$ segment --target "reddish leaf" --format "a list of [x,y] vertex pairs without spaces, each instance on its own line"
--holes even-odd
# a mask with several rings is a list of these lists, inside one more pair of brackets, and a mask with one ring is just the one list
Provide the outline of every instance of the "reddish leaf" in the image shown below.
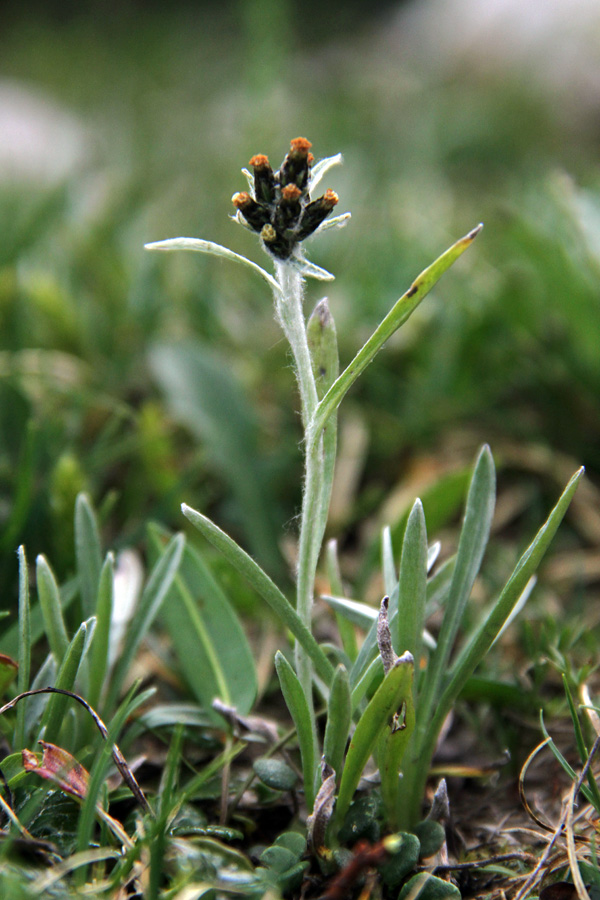
[[85,768],[79,764],[71,754],[51,743],[40,741],[43,750],[41,762],[36,754],[27,749],[22,750],[22,760],[25,771],[34,772],[43,778],[53,782],[66,792],[82,800],[86,798],[89,780],[89,774]]
[[0,695],[2,695],[7,687],[12,682],[18,671],[18,663],[9,656],[0,653]]

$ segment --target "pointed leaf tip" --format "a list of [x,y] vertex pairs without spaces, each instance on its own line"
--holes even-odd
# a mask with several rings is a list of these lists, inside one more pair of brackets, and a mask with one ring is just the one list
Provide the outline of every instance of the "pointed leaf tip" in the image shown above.
[[471,241],[475,239],[482,230],[484,226],[483,223],[479,223],[476,227],[471,230],[467,235],[467,239],[471,240]]

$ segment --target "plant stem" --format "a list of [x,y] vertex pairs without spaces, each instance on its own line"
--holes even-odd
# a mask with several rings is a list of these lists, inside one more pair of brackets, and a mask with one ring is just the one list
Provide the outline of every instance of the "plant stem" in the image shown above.
[[[307,628],[312,631],[311,625],[315,577],[324,529],[323,520],[327,518],[322,506],[327,502],[330,486],[324,490],[325,480],[330,481],[330,472],[326,479],[323,434],[309,445],[305,440],[305,468],[297,568],[297,613]],[[303,282],[300,274],[290,263],[276,263],[276,276],[280,289],[275,295],[277,317],[288,340],[295,361],[295,371],[300,393],[302,420],[306,436],[318,404],[318,398],[306,332],[306,325],[302,305]],[[315,759],[319,759],[318,745],[312,688],[313,676],[312,662],[301,645],[296,643],[295,656],[296,672],[306,698],[310,714],[315,752]]]

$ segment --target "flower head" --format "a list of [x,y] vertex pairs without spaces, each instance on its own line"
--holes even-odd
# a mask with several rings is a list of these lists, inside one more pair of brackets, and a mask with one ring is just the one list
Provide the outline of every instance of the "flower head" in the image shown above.
[[[249,163],[254,173],[246,172],[250,186],[250,192],[245,191],[234,194],[232,201],[237,210],[236,219],[260,235],[264,248],[277,259],[286,260],[297,253],[299,243],[314,233],[338,203],[338,195],[330,188],[319,198],[311,200],[310,193],[311,187],[319,179],[311,177],[314,158],[310,151],[311,143],[303,137],[292,139],[290,149],[278,171],[274,172],[267,157],[262,154],[253,156]],[[334,164],[339,158],[333,158],[325,164]]]

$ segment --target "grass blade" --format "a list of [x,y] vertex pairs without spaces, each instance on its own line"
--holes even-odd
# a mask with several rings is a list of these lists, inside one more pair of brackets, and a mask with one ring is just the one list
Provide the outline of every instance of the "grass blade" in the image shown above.
[[422,503],[417,499],[412,509],[407,524],[403,543],[399,573],[398,594],[398,613],[396,630],[396,651],[400,653],[408,650],[418,662],[420,658],[427,594],[427,533]]
[[[333,539],[327,542],[325,562],[331,591],[336,596],[343,597],[344,590],[341,575],[337,551],[337,541]],[[352,624],[334,608],[339,635],[344,651],[353,663],[358,653],[356,635]]]
[[419,699],[417,714],[418,718],[417,731],[421,737],[430,720],[448,664],[449,658],[474,581],[479,570],[489,535],[495,502],[495,470],[489,447],[483,446],[476,462],[467,498],[464,520],[447,602],[435,652],[432,654],[423,682],[422,695]]
[[300,682],[292,667],[282,653],[278,651],[275,656],[275,666],[285,701],[296,728],[302,764],[306,805],[309,812],[313,809],[315,794],[316,758],[310,709]]
[[109,551],[100,572],[95,606],[96,616],[96,627],[90,655],[88,701],[92,707],[96,708],[100,699],[108,666],[110,633],[114,596],[114,555]]
[[77,570],[79,582],[83,616],[88,617],[95,614],[95,610],[102,560],[102,552],[97,520],[89,499],[84,493],[80,493],[77,497],[75,505],[75,550]]
[[351,362],[336,380],[318,406],[311,429],[311,443],[317,440],[321,432],[349,389],[371,362],[388,339],[408,318],[443,274],[472,243],[481,230],[483,225],[479,225],[453,245],[417,277],[411,286],[393,307]]
[[327,721],[325,730],[323,750],[324,759],[336,773],[336,779],[339,785],[340,780],[344,753],[349,733],[352,715],[348,673],[342,664],[336,668],[327,705]]
[[[73,691],[79,668],[89,646],[95,628],[95,618],[92,617],[81,624],[68,647],[57,675],[54,687],[63,690]],[[52,694],[44,712],[41,723],[40,730],[45,740],[52,743],[58,743],[59,735],[65,714],[68,701],[66,696],[58,694]]]
[[398,586],[398,576],[396,571],[391,533],[389,526],[385,526],[382,531],[381,540],[381,567],[383,576],[384,592],[389,597]]
[[401,792],[402,784],[400,775],[402,759],[412,737],[415,725],[415,710],[411,688],[413,679],[414,666],[411,666],[408,674],[409,683],[403,705],[397,721],[385,731],[379,742],[378,762],[381,780],[381,794],[386,812],[386,824],[393,830],[398,830],[400,826],[401,800]]
[[[31,654],[30,608],[29,591],[29,583],[25,548],[21,545],[18,550],[19,566],[19,597],[18,601],[19,619],[19,639],[18,662],[17,693],[23,693],[29,689]],[[24,704],[20,704],[17,708],[15,734],[13,745],[15,751],[22,750],[25,745],[25,714],[26,708]]]
[[334,671],[333,667],[311,633],[306,627],[285,596],[261,568],[236,542],[205,516],[183,503],[182,512],[213,546],[220,551],[236,570],[242,574],[268,604],[283,624],[291,631],[313,662],[316,672],[327,684],[331,683]]
[[36,575],[37,591],[49,646],[59,668],[69,646],[69,642],[62,614],[60,595],[57,583],[49,564],[43,555],[38,555],[36,562]]
[[154,566],[133,616],[128,626],[123,647],[114,669],[106,705],[107,709],[111,710],[115,707],[121,688],[139,645],[147,633],[169,591],[181,562],[186,539],[183,534],[177,534],[171,539]]
[[426,726],[416,750],[417,758],[407,783],[411,790],[411,798],[407,806],[408,821],[417,821],[429,763],[433,754],[437,738],[445,718],[474,670],[489,650],[531,577],[537,569],[568,508],[584,470],[580,468],[571,478],[546,521],[521,557],[491,611],[470,639],[450,671],[441,696],[437,702],[433,716]]

